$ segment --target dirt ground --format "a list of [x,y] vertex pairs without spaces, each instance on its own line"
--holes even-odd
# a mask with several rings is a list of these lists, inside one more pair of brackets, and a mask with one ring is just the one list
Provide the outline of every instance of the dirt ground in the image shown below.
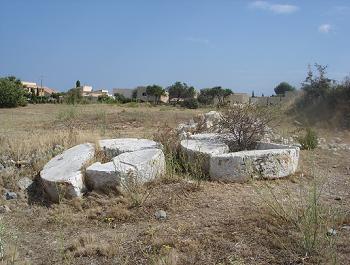
[[[197,264],[350,264],[350,150],[327,150],[317,149],[312,151],[302,151],[298,173],[285,179],[269,181],[253,181],[243,184],[233,184],[205,181],[197,181],[181,176],[168,177],[148,184],[140,193],[141,203],[135,205],[131,199],[117,194],[108,195],[89,193],[81,199],[51,205],[42,193],[38,179],[40,168],[30,169],[21,168],[2,182],[2,190],[12,188],[20,195],[17,200],[1,200],[0,205],[7,205],[12,211],[0,214],[3,227],[1,238],[6,254],[3,264]],[[22,160],[20,152],[28,154],[37,150],[29,146],[37,144],[31,135],[42,145],[58,132],[78,130],[87,137],[110,137],[127,136],[150,137],[166,123],[171,127],[206,110],[185,110],[169,107],[148,107],[93,105],[80,106],[76,109],[63,105],[34,105],[10,110],[0,110],[2,153],[9,151],[4,146],[12,146],[30,140],[25,147],[16,149],[17,157]],[[334,218],[325,224],[324,230],[335,229],[336,235],[321,234],[328,243],[317,246],[314,253],[305,253],[302,247],[303,235],[293,224],[273,214],[270,205],[283,204],[286,216],[292,216],[299,203],[309,198],[307,192],[315,183],[320,191],[318,203],[327,215],[320,215],[320,222]],[[20,192],[8,178],[17,179],[22,176],[27,176],[35,180],[35,186],[27,192]],[[166,220],[157,220],[153,214],[160,209],[167,212]],[[349,143],[348,132],[339,132],[345,143]]]

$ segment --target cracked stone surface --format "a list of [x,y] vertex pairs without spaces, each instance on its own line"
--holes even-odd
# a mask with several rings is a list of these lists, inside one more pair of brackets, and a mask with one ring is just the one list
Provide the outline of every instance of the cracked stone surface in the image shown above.
[[112,158],[123,153],[143,150],[148,149],[161,149],[162,145],[152,140],[147,139],[129,138],[120,138],[116,139],[108,139],[100,140],[99,143],[100,148],[103,149],[108,157]]

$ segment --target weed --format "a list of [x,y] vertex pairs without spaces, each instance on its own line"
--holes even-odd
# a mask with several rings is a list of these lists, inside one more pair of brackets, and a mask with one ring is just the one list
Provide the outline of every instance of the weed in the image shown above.
[[311,129],[312,128],[307,128],[306,131],[305,135],[303,137],[299,137],[298,140],[298,141],[301,145],[301,149],[306,150],[312,150],[316,148],[318,144],[318,140],[316,132]]
[[149,196],[150,195],[150,191],[146,190],[140,182],[138,177],[136,173],[130,171],[125,178],[121,182],[121,184],[123,192],[127,198],[131,201],[131,207],[138,207],[142,206]]
[[335,251],[335,237],[327,235],[327,230],[333,227],[341,215],[337,211],[326,206],[321,200],[321,189],[320,185],[314,181],[312,186],[308,189],[301,187],[299,195],[289,192],[287,188],[284,190],[285,194],[281,195],[274,192],[273,188],[266,184],[263,193],[260,189],[259,193],[262,197],[264,207],[267,207],[267,214],[272,218],[274,226],[278,226],[284,230],[288,229],[288,237],[284,235],[275,234],[276,239],[282,248],[288,251],[293,251],[304,259],[312,257],[322,257],[329,260],[336,260]]

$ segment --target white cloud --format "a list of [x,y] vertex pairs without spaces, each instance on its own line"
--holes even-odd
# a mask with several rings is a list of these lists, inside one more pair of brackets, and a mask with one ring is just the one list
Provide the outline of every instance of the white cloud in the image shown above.
[[298,6],[286,4],[272,4],[266,1],[255,1],[250,4],[251,9],[252,8],[260,9],[265,10],[267,10],[277,14],[288,14],[296,12],[299,8]]
[[191,42],[203,44],[209,44],[209,40],[207,39],[198,38],[194,37],[190,37],[186,38],[186,40]]
[[332,29],[332,28],[330,24],[323,24],[319,26],[318,31],[322,33],[329,33]]

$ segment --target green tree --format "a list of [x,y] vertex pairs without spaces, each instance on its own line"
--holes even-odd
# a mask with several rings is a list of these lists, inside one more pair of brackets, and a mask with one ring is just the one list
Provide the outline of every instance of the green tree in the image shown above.
[[213,90],[210,88],[203,88],[205,89],[201,89],[198,98],[199,103],[206,105],[208,105],[213,104],[214,98]]
[[72,88],[66,93],[65,100],[67,104],[76,104],[81,103],[83,98],[82,93],[80,88]]
[[215,87],[202,89],[198,98],[198,101],[203,104],[213,104],[214,99],[217,98],[219,106],[220,104],[221,106],[224,102],[225,98],[232,94],[233,93],[232,90],[228,89],[225,89],[219,86]]
[[306,78],[302,85],[301,89],[305,91],[307,100],[312,101],[314,101],[320,98],[325,99],[330,93],[334,86],[335,82],[335,81],[330,79],[326,77],[327,71],[326,73],[327,66],[323,66],[316,63],[315,66],[316,70],[318,73],[318,75],[315,75],[312,70],[310,65],[309,68],[308,73]]
[[196,91],[195,93],[195,88],[191,86],[188,86],[186,83],[176,82],[175,83],[167,88],[167,89],[169,93],[169,98],[171,99],[175,98],[177,103],[178,103],[180,99],[193,98],[194,98]]
[[0,78],[0,107],[3,108],[7,108],[21,106],[25,106],[27,103],[26,94],[24,89],[20,80],[13,76],[9,76],[9,77]]
[[152,96],[154,99],[154,103],[157,104],[160,102],[160,98],[165,95],[165,91],[161,86],[157,85],[151,85],[146,87],[146,92],[147,96]]
[[274,90],[277,96],[278,95],[283,95],[288,91],[295,91],[295,87],[291,86],[289,83],[285,82],[281,82],[281,83],[277,85],[274,89]]
[[76,83],[76,88],[80,87],[81,85],[81,84],[80,80],[77,80]]

